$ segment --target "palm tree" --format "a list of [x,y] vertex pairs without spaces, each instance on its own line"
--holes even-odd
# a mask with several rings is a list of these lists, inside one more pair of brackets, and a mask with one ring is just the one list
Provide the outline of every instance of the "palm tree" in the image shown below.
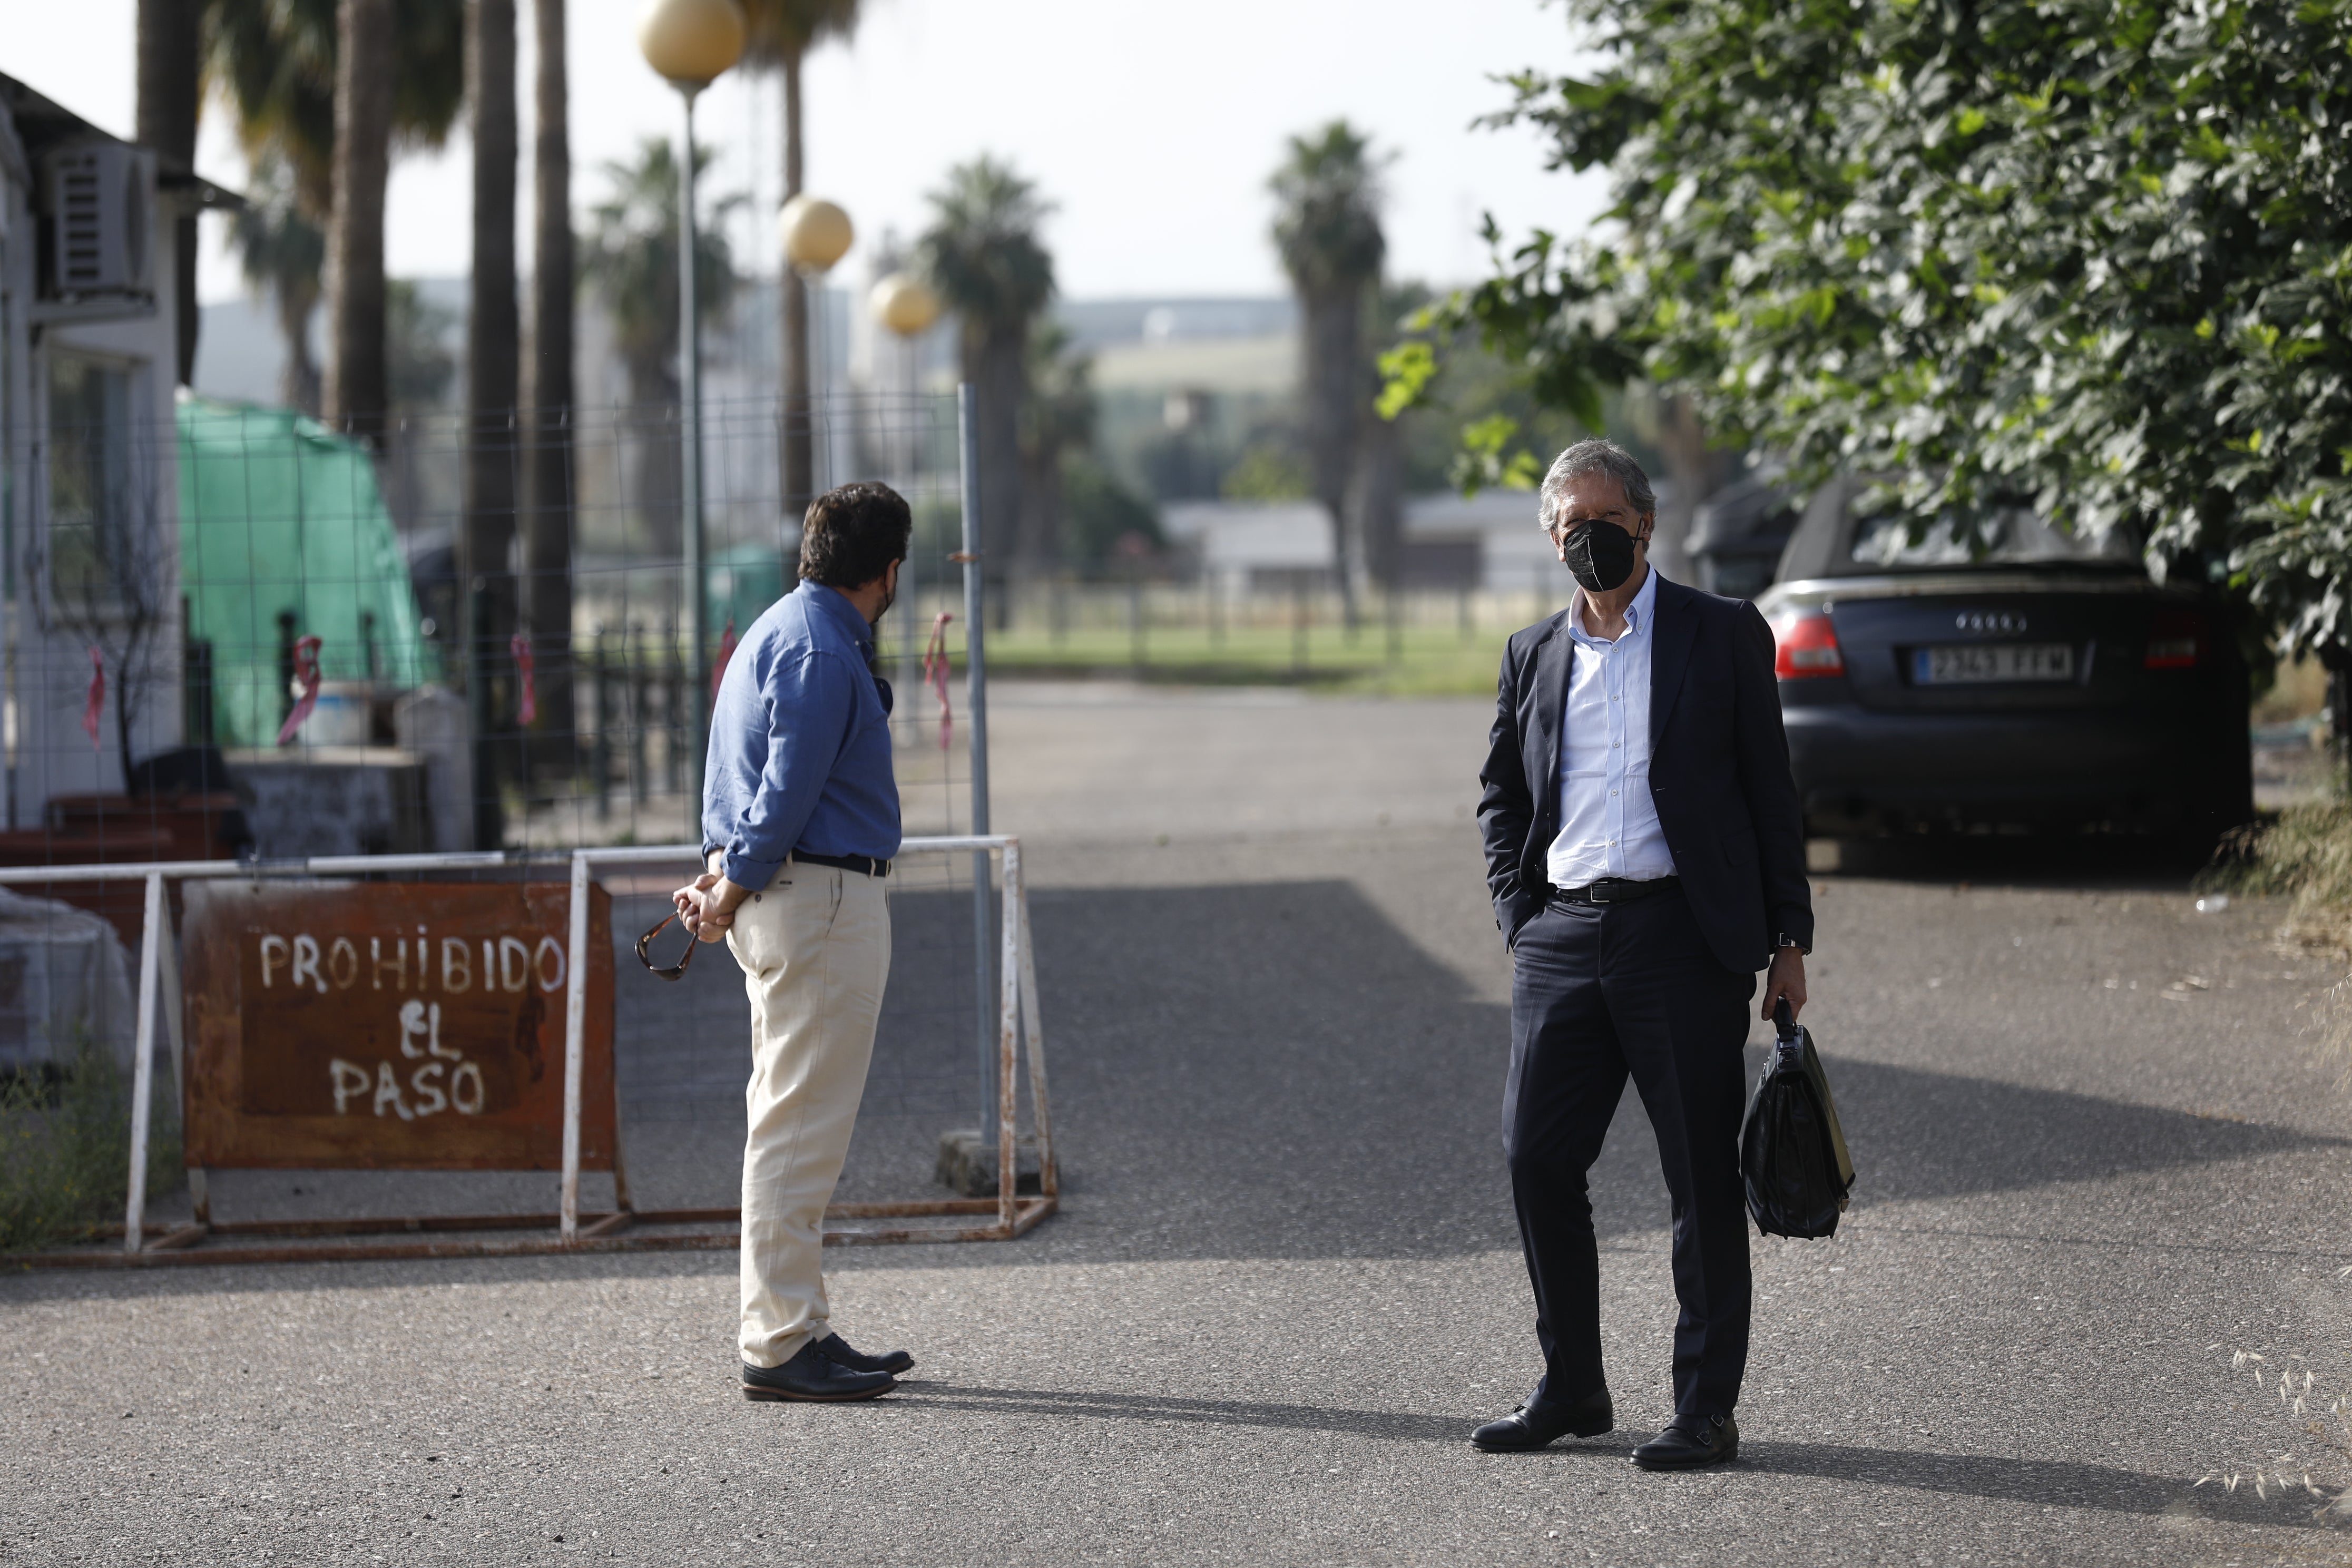
[[321,393],[326,421],[380,447],[384,438],[388,390],[385,337],[384,205],[390,158],[392,79],[379,63],[390,58],[396,35],[393,0],[340,0],[338,11],[331,206],[329,218],[327,273],[330,359]]
[[507,748],[493,738],[510,731],[519,694],[509,672],[519,607],[510,552],[515,535],[520,353],[515,236],[517,154],[516,21],[513,0],[470,0],[466,59],[472,113],[473,186],[460,572],[480,598],[468,611],[467,682],[476,716],[476,843],[493,847],[502,840],[499,763]]
[[[753,66],[777,69],[782,77],[783,198],[787,201],[803,193],[804,148],[801,67],[807,51],[828,36],[848,37],[858,19],[859,0],[749,0],[745,6],[749,26],[747,58]],[[782,498],[784,515],[796,522],[814,496],[814,476],[808,293],[806,284],[786,259],[781,267],[781,350],[784,401],[782,449]]]
[[[1403,413],[1391,419],[1376,414],[1361,418],[1349,499],[1350,532],[1360,552],[1367,582],[1391,593],[1398,587],[1402,560],[1404,468]],[[1408,320],[1430,302],[1429,289],[1416,282],[1382,286],[1377,292],[1366,352],[1373,356],[1406,333]]]
[[1075,348],[1068,331],[1051,320],[1039,321],[1033,330],[1029,348],[1029,389],[1020,425],[1023,512],[1016,556],[1049,567],[1064,557],[1063,472],[1066,462],[1089,448],[1094,442],[1098,414],[1091,355]]
[[[667,139],[647,138],[635,163],[608,163],[603,171],[612,193],[593,210],[583,271],[605,300],[640,433],[635,489],[636,509],[655,554],[675,558],[681,546],[678,350],[678,173]],[[711,319],[724,319],[731,303],[737,280],[720,220],[742,197],[730,195],[716,205],[698,226],[696,292]],[[709,162],[707,151],[698,148],[698,170]]]
[[[201,31],[205,0],[140,0],[137,14],[137,83],[136,139],[184,169],[193,171],[200,107]],[[192,383],[199,321],[196,295],[196,216],[191,210],[174,220],[174,271],[178,384]]]
[[273,301],[285,349],[278,395],[283,405],[316,416],[320,411],[320,374],[310,352],[309,325],[320,296],[326,239],[321,228],[303,213],[296,194],[293,166],[274,152],[266,153],[254,167],[250,201],[231,218],[231,238],[240,256],[245,278],[257,293],[266,292]]
[[[918,242],[919,257],[948,307],[959,314],[961,371],[977,398],[980,523],[990,538],[1014,545],[1015,567],[1025,574],[1036,565],[1034,540],[1021,540],[1020,426],[1027,388],[1027,358],[1033,324],[1054,296],[1053,261],[1037,233],[1051,206],[1012,168],[985,156],[950,171],[946,186],[929,196],[935,219]],[[998,595],[1000,626],[1006,610],[1003,594]]]
[[[341,422],[380,426],[384,406],[384,301],[382,257],[382,191],[393,144],[438,146],[464,101],[465,0],[398,0],[396,28],[389,0],[206,0],[203,55],[207,74],[224,88],[249,160],[274,152],[292,165],[297,200],[305,217],[329,230],[331,345],[329,415]],[[337,63],[353,56],[345,42],[346,25],[361,29],[362,70],[341,74]],[[354,112],[362,133],[356,144],[338,150],[337,124]],[[339,163],[352,159],[351,179],[338,177]]]
[[1365,300],[1379,278],[1386,249],[1379,218],[1381,195],[1369,141],[1342,121],[1334,121],[1316,135],[1291,138],[1286,158],[1269,184],[1280,205],[1273,234],[1284,267],[1297,294],[1302,314],[1302,374],[1308,454],[1315,492],[1328,511],[1333,531],[1334,561],[1348,626],[1356,627],[1362,563],[1348,525],[1348,497],[1360,434],[1371,395],[1371,367],[1365,337]]
[[542,709],[557,718],[543,749],[548,759],[567,771],[571,765],[573,709],[571,655],[572,605],[570,577],[573,525],[574,468],[571,437],[574,384],[574,308],[576,266],[571,205],[565,0],[536,0],[534,247],[527,432],[530,447],[523,471],[527,616],[541,676]]

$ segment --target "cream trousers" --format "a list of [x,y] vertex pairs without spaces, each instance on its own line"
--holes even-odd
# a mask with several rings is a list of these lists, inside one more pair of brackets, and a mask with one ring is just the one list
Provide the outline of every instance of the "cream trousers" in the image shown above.
[[821,1267],[824,1215],[844,1166],[866,1080],[891,955],[890,924],[883,880],[839,868],[787,863],[768,888],[740,906],[727,941],[745,973],[752,1016],[753,1062],[746,1094],[748,1135],[743,1165],[740,1348],[746,1363],[772,1368],[832,1331]]

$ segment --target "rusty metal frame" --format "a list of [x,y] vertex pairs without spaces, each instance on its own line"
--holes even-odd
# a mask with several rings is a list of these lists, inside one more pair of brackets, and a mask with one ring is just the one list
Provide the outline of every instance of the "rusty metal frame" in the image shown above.
[[[583,1216],[579,1205],[589,887],[597,866],[699,863],[698,845],[574,849],[568,858],[571,887],[561,1210],[558,1214],[214,1222],[201,1191],[196,1222],[168,1227],[145,1223],[145,1170],[152,1109],[154,1029],[159,1010],[168,1027],[176,1077],[184,1070],[178,966],[164,890],[166,880],[268,876],[334,876],[544,865],[547,861],[499,852],[318,858],[264,862],[207,861],[0,868],[0,884],[141,879],[145,882],[128,1192],[120,1250],[39,1252],[4,1260],[18,1268],[137,1267],[729,1249],[740,1244],[740,1210],[728,1208],[635,1211],[616,1159],[616,1210]],[[996,855],[1002,868],[998,1066],[998,1196],[835,1205],[826,1210],[826,1246],[1007,1240],[1024,1234],[1058,1208],[1058,1168],[1054,1155],[1038,995],[1019,839],[1008,835],[966,835],[906,839],[898,858],[924,853]],[[1017,1194],[1018,1115],[1017,1068],[1025,1054],[1040,1168],[1040,1193]],[[450,1238],[317,1245],[312,1237],[436,1235]],[[932,1224],[880,1226],[862,1222],[909,1219]],[[231,1239],[226,1247],[199,1245],[215,1237]],[[469,1233],[541,1232],[499,1237]]]

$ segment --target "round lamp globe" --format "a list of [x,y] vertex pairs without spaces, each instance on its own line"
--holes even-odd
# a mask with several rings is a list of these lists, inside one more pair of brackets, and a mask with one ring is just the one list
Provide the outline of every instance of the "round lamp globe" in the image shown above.
[[855,239],[855,230],[847,213],[835,203],[803,194],[786,202],[778,214],[778,232],[788,264],[804,273],[821,274],[829,270],[850,248]]
[[939,296],[922,279],[911,272],[898,270],[877,280],[871,292],[869,303],[875,321],[900,338],[917,337],[930,328],[940,317],[942,308]]
[[697,91],[738,63],[746,45],[745,19],[735,0],[653,0],[642,15],[638,37],[641,53],[655,71],[677,86]]

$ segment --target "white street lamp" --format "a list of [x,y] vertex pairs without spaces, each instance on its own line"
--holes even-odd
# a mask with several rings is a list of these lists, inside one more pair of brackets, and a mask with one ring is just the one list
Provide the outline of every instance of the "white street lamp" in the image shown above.
[[793,197],[779,209],[778,232],[787,261],[804,275],[822,276],[842,258],[855,242],[855,227],[845,211],[834,202],[803,194]]
[[691,790],[698,800],[702,787],[709,729],[709,643],[701,430],[701,350],[696,284],[697,232],[694,110],[697,95],[740,59],[746,42],[745,18],[734,0],[653,0],[643,14],[637,41],[647,64],[679,91],[683,105],[682,141],[678,154],[680,351],[682,390],[682,498],[685,529],[684,588],[692,672],[686,683],[693,706],[690,722]]
[[[904,458],[910,491],[919,492],[922,430],[916,408],[918,373],[914,340],[930,329],[942,313],[942,303],[935,290],[916,273],[898,269],[877,280],[869,292],[868,304],[874,321],[898,339],[904,410],[896,416],[910,426]],[[920,603],[913,577],[915,552],[910,549],[909,557],[901,569],[910,609],[901,621],[902,657],[912,664]]]

